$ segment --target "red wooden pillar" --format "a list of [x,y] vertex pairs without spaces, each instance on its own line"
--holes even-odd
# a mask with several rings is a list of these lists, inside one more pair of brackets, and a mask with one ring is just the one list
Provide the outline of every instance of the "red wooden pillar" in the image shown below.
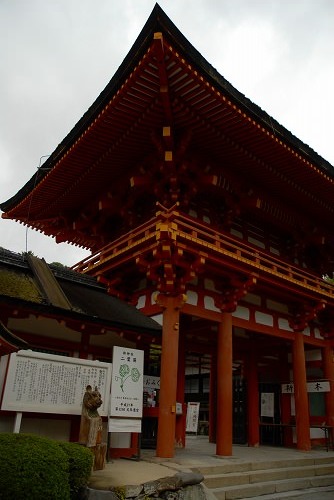
[[258,447],[260,438],[259,427],[260,414],[259,413],[259,383],[258,378],[257,359],[256,354],[252,345],[249,353],[248,364],[247,398],[248,402],[248,445],[252,447]]
[[[280,362],[280,379],[281,383],[285,383],[290,381],[290,368],[288,358],[288,351],[283,346],[279,356]],[[291,420],[291,394],[282,393],[280,397],[281,397],[281,423],[289,423]],[[283,434],[283,442],[284,446],[289,447],[293,447],[293,431],[292,427],[285,427]]]
[[186,411],[184,403],[185,383],[185,337],[181,334],[179,337],[179,348],[178,363],[177,386],[177,402],[182,403],[182,415],[176,415],[176,426],[175,441],[177,446],[183,448],[185,447],[186,431]]
[[217,399],[216,395],[217,391],[217,356],[215,352],[211,356],[210,377],[210,381],[209,404],[209,443],[216,443],[216,417],[217,407],[216,403]]
[[180,309],[184,302],[184,296],[175,297],[159,294],[156,302],[163,307],[162,349],[161,356],[160,386],[159,409],[159,414],[156,455],[163,458],[170,458],[174,456],[175,440],[176,412],[176,402],[177,384],[178,362],[179,326],[179,321]]
[[330,345],[326,345],[322,350],[322,355],[324,375],[325,379],[328,379],[330,384],[330,392],[325,392],[326,412],[326,421],[327,425],[334,426],[334,367],[333,350]]
[[223,313],[221,322],[218,327],[217,363],[217,412],[216,455],[231,456],[232,454],[232,404],[233,400],[232,395],[232,317],[231,313]]
[[307,385],[306,370],[304,346],[303,332],[296,331],[293,343],[292,351],[293,355],[293,366],[294,388],[296,419],[297,449],[304,451],[308,451],[311,449],[310,430],[309,405],[308,402]]

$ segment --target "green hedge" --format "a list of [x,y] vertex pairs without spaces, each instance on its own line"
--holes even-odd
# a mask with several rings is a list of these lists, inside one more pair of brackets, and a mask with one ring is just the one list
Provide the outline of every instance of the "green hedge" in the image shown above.
[[34,435],[0,433],[0,499],[7,500],[21,499],[28,500],[67,500],[80,498],[80,492],[87,485],[92,467],[93,456],[90,450],[77,444],[60,442]]
[[69,471],[70,479],[69,477],[71,499],[73,500],[80,499],[82,491],[88,484],[92,469],[94,456],[90,449],[75,443],[67,442],[60,442],[59,445],[68,456],[69,464]]
[[0,498],[8,500],[18,499],[37,500],[43,500],[47,499],[58,500],[70,500],[69,471],[68,457],[57,442],[42,437],[25,434],[5,434],[0,434]]

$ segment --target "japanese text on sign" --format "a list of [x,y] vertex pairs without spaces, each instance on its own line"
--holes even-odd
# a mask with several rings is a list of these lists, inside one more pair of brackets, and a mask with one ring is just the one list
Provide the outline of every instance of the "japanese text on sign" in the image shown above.
[[113,353],[113,367],[112,374],[111,401],[110,416],[141,418],[142,414],[143,400],[143,351],[123,347],[115,346]]
[[198,402],[188,402],[187,406],[186,427],[186,432],[193,432],[197,433],[198,426],[199,414],[200,403]]
[[[319,381],[315,381],[309,382],[307,384],[307,392],[311,393],[318,392],[329,392],[330,390],[330,384],[328,380],[317,380]],[[291,382],[284,384],[281,386],[282,390],[282,393],[288,393],[293,394],[294,392],[294,384]]]
[[97,386],[102,396],[104,403],[100,410],[100,415],[106,415],[109,396],[111,373],[111,365],[95,361],[91,361],[28,351],[20,351],[10,355],[9,367],[1,409],[6,410],[64,414],[80,414],[82,407],[82,399],[87,385]]

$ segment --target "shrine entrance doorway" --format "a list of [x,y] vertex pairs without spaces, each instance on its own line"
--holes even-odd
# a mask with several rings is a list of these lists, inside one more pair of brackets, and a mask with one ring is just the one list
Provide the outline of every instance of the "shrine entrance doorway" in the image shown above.
[[260,444],[274,446],[283,446],[284,442],[281,411],[281,384],[277,383],[259,383],[260,423]]
[[[184,409],[182,414],[175,413],[176,427],[175,440],[176,446],[186,447],[186,423],[187,403],[192,402],[200,403],[198,426],[194,432],[201,435],[207,435],[210,442],[219,444],[219,433],[227,428],[219,415],[222,407],[232,418],[228,425],[229,433],[226,437],[234,444],[245,444],[256,447],[260,445],[291,446],[298,446],[294,396],[292,392],[288,394],[283,391],[283,386],[290,383],[297,375],[297,380],[302,369],[294,361],[294,355],[299,363],[299,357],[305,358],[305,372],[309,381],[316,376],[319,380],[325,377],[320,341],[316,344],[309,339],[303,339],[303,345],[297,352],[296,347],[297,335],[293,332],[286,332],[274,328],[257,331],[255,323],[243,327],[230,315],[228,322],[229,329],[226,336],[221,330],[221,323],[212,318],[196,316],[193,308],[194,314],[180,312],[177,357],[178,362],[176,402]],[[314,427],[326,418],[325,404],[319,404],[320,395],[325,402],[324,394],[309,395],[310,409],[316,417]],[[159,419],[159,408],[150,408],[148,417]],[[299,409],[299,414],[307,414],[307,403],[303,412]],[[225,350],[224,340],[229,344],[229,351]],[[223,396],[219,400],[219,383]],[[309,444],[300,441],[303,447]],[[159,425],[153,437],[159,432]],[[157,427],[149,425],[150,430]],[[160,373],[160,366],[155,373]],[[153,448],[156,439],[151,444]]]
[[[184,372],[185,376],[183,400],[186,408],[189,402],[199,402],[198,426],[196,430],[198,435],[207,435],[210,442],[216,442],[217,436],[217,380],[219,376],[217,365],[218,326],[217,322],[204,318],[181,314],[180,319],[180,338],[179,365],[184,364]],[[244,366],[246,364],[238,352],[244,350],[237,348],[233,354],[231,381],[232,385],[232,406],[231,410],[233,417],[231,431],[233,435],[232,440],[234,444],[247,444],[247,389]],[[244,344],[243,335],[240,339],[236,338],[235,346]],[[182,379],[177,382],[182,386]]]
[[247,444],[247,392],[246,381],[243,376],[238,375],[233,377],[233,444]]
[[[233,326],[232,383],[232,444],[246,444],[250,446],[267,445],[286,445],[280,426],[282,421],[290,417],[290,409],[289,398],[282,396],[281,389],[283,383],[289,380],[291,367],[289,360],[291,352],[291,343],[286,339]],[[184,353],[185,361],[185,379],[184,402],[195,401],[200,403],[198,434],[207,435],[210,442],[216,442],[216,435],[219,423],[217,421],[217,378],[220,374],[217,370],[217,340],[218,330],[217,323],[206,319],[196,318],[182,314],[180,319],[180,339],[187,346],[179,351]]]

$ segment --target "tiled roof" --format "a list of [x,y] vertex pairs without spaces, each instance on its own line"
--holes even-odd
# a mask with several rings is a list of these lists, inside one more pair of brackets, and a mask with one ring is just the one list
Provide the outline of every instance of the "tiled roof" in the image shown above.
[[[82,321],[88,321],[126,330],[151,333],[155,335],[161,331],[160,325],[152,319],[146,316],[133,306],[107,294],[105,287],[97,282],[95,278],[83,275],[68,268],[55,265],[49,265],[42,259],[32,258],[0,248],[0,295],[2,302],[7,299],[31,304],[31,309],[35,307],[62,311],[67,317],[72,314],[78,319],[82,315]],[[40,267],[37,276],[36,272],[36,261]]]
[[0,295],[8,296],[14,298],[25,300],[29,302],[42,303],[44,299],[38,287],[30,273],[21,268],[17,269],[14,267],[3,267],[0,263]]

